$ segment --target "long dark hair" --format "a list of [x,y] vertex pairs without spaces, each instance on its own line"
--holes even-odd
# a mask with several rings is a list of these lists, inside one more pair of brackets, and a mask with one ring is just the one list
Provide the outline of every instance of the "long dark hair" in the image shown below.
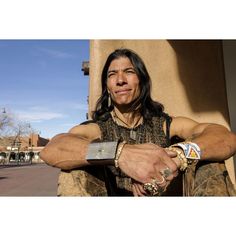
[[163,105],[158,102],[152,100],[151,95],[151,82],[150,77],[143,61],[136,53],[129,49],[117,49],[109,55],[106,61],[102,71],[101,81],[102,83],[102,93],[96,104],[96,109],[92,116],[94,120],[107,120],[109,114],[114,108],[113,104],[108,104],[109,96],[107,89],[107,75],[108,69],[112,61],[121,57],[125,57],[128,58],[134,67],[134,69],[139,79],[140,93],[139,97],[132,103],[130,111],[136,110],[141,103],[140,110],[141,114],[145,119],[149,119],[153,116],[157,116],[161,115],[164,109]]

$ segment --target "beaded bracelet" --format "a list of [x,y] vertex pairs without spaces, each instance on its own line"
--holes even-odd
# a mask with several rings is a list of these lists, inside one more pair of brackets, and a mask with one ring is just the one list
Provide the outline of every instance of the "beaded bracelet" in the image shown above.
[[171,151],[173,151],[177,153],[177,158],[179,159],[180,163],[180,170],[183,171],[187,168],[188,164],[188,161],[186,157],[183,152],[184,151],[182,151],[178,148],[170,146],[170,147],[167,148]]
[[122,141],[124,142],[121,142],[118,146],[114,160],[114,164],[117,169],[119,168],[118,160],[119,160],[121,153],[126,143],[126,141]]
[[190,142],[179,142],[181,143],[177,143],[171,146],[172,147],[178,147],[182,149],[184,153],[186,158],[188,159],[197,160],[201,159],[201,152],[200,148],[196,143]]

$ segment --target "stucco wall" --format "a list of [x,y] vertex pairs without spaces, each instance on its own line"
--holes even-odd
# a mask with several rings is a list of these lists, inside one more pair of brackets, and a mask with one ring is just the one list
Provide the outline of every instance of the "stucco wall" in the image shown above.
[[[222,124],[229,127],[229,119],[225,81],[221,41],[216,41],[204,40],[206,41],[192,40],[187,41],[179,40],[91,40],[90,47],[90,80],[89,103],[89,111],[91,112],[94,108],[101,91],[100,81],[101,71],[107,57],[115,48],[126,47],[134,50],[141,56],[145,63],[152,79],[152,97],[160,102],[164,104],[166,112],[174,116],[186,116],[201,122],[213,122]],[[235,180],[233,162],[232,158],[226,161],[226,165],[229,171],[232,180]]]
[[[224,40],[223,43],[224,64],[225,68],[225,74],[227,93],[228,103],[230,119],[230,124],[232,131],[236,133],[236,40]],[[234,162],[234,166],[236,166],[236,157],[235,155]]]

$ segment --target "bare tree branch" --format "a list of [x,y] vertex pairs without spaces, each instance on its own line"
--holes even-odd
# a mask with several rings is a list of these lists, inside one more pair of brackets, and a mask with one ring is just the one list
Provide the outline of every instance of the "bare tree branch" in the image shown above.
[[8,113],[4,112],[6,113],[0,113],[0,146],[5,147],[13,147],[19,145],[21,142],[22,137],[24,137],[29,136],[33,131],[33,129],[30,124],[31,123],[19,121],[12,113]]

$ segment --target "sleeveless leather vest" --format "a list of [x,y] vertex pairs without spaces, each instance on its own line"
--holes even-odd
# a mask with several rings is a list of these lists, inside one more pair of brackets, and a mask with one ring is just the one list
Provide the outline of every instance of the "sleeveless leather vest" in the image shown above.
[[[82,196],[133,196],[132,191],[132,180],[122,172],[117,170],[114,166],[89,166],[71,171],[62,171],[59,178],[58,196],[75,196],[77,195]],[[105,121],[98,121],[97,124],[99,125],[102,135],[102,142],[124,140],[130,144],[140,144],[150,142],[157,144],[162,147],[166,147],[170,145],[169,130],[171,119],[167,114],[163,113],[163,115],[159,117],[154,117],[150,120],[144,120],[143,124],[142,124],[131,130],[132,129],[117,125],[113,120],[111,116]],[[163,195],[182,195],[181,179],[181,175],[168,187],[169,190]],[[166,120],[166,135],[163,129],[163,124]],[[135,133],[136,139],[133,139],[130,133]]]
[[[119,171],[113,166],[89,166],[70,171],[62,171],[59,177],[58,196],[133,196],[132,191],[132,179],[120,171]],[[227,196],[236,195],[236,192],[230,180],[224,163],[212,162],[199,162],[189,166],[183,175],[181,172],[171,183],[162,195],[163,196]],[[163,113],[163,115],[159,117],[154,117],[150,120],[144,120],[143,124],[138,126],[132,130],[122,126],[117,125],[113,120],[111,116],[105,121],[97,121],[102,133],[102,141],[111,141],[124,140],[130,144],[138,144],[151,142],[165,148],[170,145],[171,141],[169,137],[169,130],[171,119],[167,114]],[[163,131],[163,122],[166,121],[166,132]],[[137,137],[133,139],[134,135],[131,135],[131,131]]]

